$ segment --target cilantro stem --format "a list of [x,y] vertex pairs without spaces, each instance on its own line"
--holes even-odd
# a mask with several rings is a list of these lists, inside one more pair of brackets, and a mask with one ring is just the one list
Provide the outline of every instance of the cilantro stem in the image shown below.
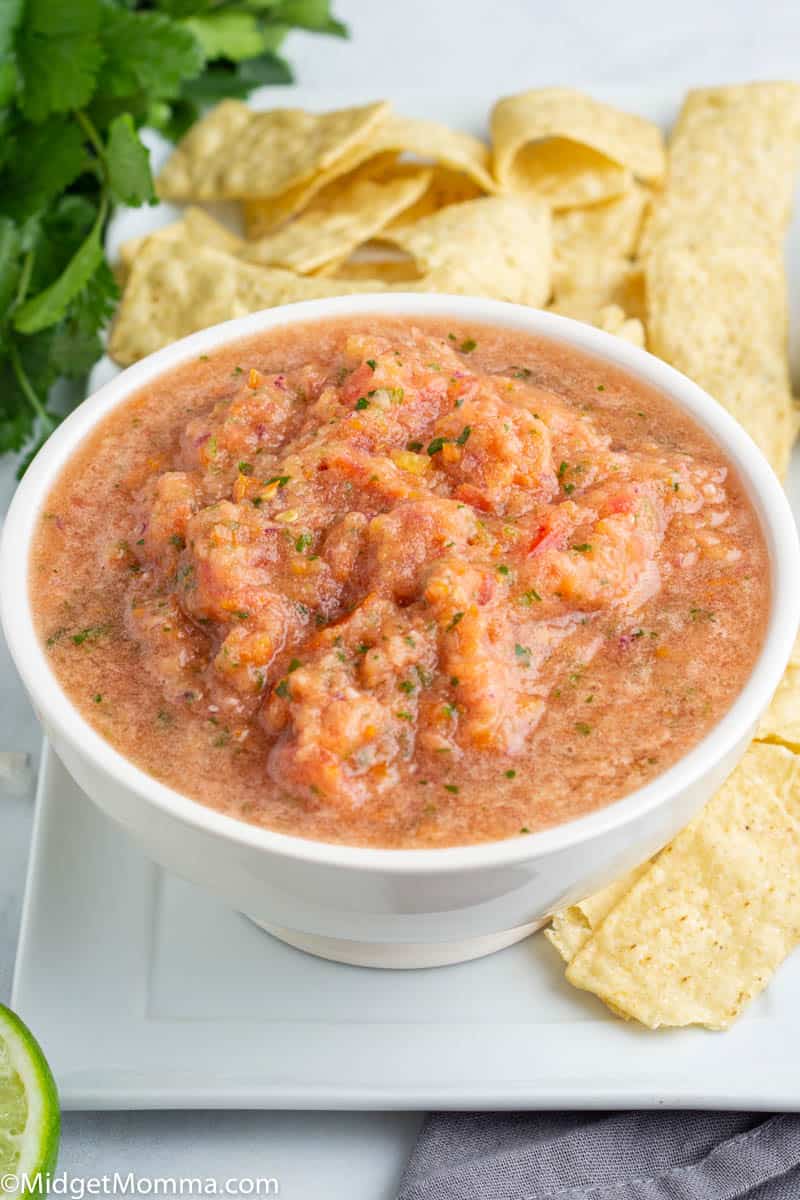
[[22,268],[15,298],[13,308],[20,306],[24,300],[27,293],[28,288],[34,263],[34,252],[31,248],[27,253],[23,262]]
[[107,179],[107,167],[105,157],[105,148],[101,139],[93,123],[87,115],[82,110],[75,110],[73,115],[80,126],[86,137],[92,146],[100,161],[104,177]]
[[30,382],[20,359],[15,342],[11,339],[8,346],[9,358],[16,378],[23,393],[42,424],[43,432],[49,434],[55,427],[55,421],[47,412]]

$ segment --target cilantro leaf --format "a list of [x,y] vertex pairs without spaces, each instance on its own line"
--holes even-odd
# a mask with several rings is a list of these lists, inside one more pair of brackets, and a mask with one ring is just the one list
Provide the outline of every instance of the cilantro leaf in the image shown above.
[[265,38],[254,13],[227,11],[216,11],[205,14],[188,17],[182,22],[183,26],[191,31],[199,42],[207,59],[226,58],[235,62],[259,55],[265,49]]
[[69,0],[69,3],[53,3],[53,0],[27,0],[25,22],[30,31],[52,37],[58,37],[79,34],[95,33],[100,23],[102,9],[100,0]]
[[125,96],[142,91],[148,93],[151,99],[177,95],[183,80],[197,75],[204,67],[203,49],[191,31],[161,13],[127,11],[123,9],[108,10],[101,33],[105,61],[98,79],[98,91],[108,96]]
[[286,25],[341,37],[348,37],[347,26],[332,17],[329,0],[282,0],[270,10],[271,19]]
[[22,218],[41,211],[57,196],[68,187],[87,166],[88,160],[81,131],[75,122],[66,117],[59,116],[28,131],[20,141],[12,162],[3,179],[1,207],[12,216]]
[[105,210],[103,205],[89,234],[58,278],[43,291],[25,302],[15,313],[13,319],[14,328],[25,334],[38,332],[56,323],[63,317],[70,302],[87,283],[104,258],[101,239]]
[[53,366],[59,374],[76,379],[85,376],[103,352],[99,331],[106,325],[112,314],[114,305],[119,293],[115,279],[106,262],[102,262],[82,291],[73,300],[66,316],[54,327],[50,355]]
[[50,0],[29,0],[24,24],[18,42],[18,64],[22,79],[21,107],[25,116],[35,123],[43,122],[49,115],[83,107],[91,97],[103,55],[97,33],[101,10],[99,0],[71,0],[68,4],[54,3]]
[[12,98],[16,89],[17,79],[17,70],[14,53],[14,38],[22,17],[24,0],[6,0],[0,7],[0,105],[7,104]]
[[110,124],[106,149],[106,162],[112,196],[120,202],[134,206],[156,201],[155,190],[149,162],[149,152],[137,136],[132,117],[126,113],[115,118]]
[[294,79],[293,73],[289,65],[283,57],[273,51],[267,51],[261,55],[238,65],[238,78],[248,83],[250,87],[269,85],[280,85],[292,83]]

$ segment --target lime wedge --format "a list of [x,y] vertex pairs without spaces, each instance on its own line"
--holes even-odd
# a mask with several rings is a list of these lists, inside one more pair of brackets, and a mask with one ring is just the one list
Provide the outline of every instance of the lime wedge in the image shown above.
[[[57,1090],[50,1068],[36,1040],[21,1020],[5,1006],[0,1005],[0,1199],[13,1200],[26,1192],[26,1178],[36,1190],[35,1177],[48,1175],[55,1166],[59,1146],[60,1116]],[[45,1195],[47,1189],[44,1181],[38,1194]]]

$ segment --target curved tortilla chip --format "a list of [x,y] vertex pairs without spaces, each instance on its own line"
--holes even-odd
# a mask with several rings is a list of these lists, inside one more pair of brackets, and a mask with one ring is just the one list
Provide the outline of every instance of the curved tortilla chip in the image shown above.
[[252,199],[245,202],[245,218],[249,237],[261,237],[303,209],[320,190],[342,174],[370,163],[377,173],[402,155],[410,155],[418,164],[430,164],[447,171],[447,175],[433,178],[442,196],[446,187],[460,199],[470,198],[476,194],[494,193],[497,189],[489,170],[489,150],[485,143],[469,134],[451,129],[437,122],[408,118],[389,112],[383,116],[367,137],[341,158],[335,166],[269,200]]
[[498,101],[491,114],[491,129],[494,152],[494,177],[506,191],[545,198],[554,209],[596,204],[628,191],[632,176],[654,184],[663,178],[665,161],[662,135],[658,127],[638,116],[620,111],[569,88],[547,88],[528,91]]
[[565,961],[569,963],[597,929],[608,914],[631,889],[635,883],[648,868],[651,863],[645,862],[586,899],[554,915],[550,927],[544,931],[547,938]]
[[409,285],[409,290],[435,291],[484,296],[537,306],[545,304],[551,291],[552,245],[550,212],[544,203],[509,197],[485,197],[447,207],[429,217],[385,235],[381,240],[398,247],[412,257],[422,277],[419,282]]
[[345,180],[333,183],[315,198],[300,216],[274,233],[246,246],[242,257],[252,262],[280,266],[302,273],[310,273],[327,264],[345,258],[359,246],[382,231],[396,217],[410,208],[426,190],[430,181],[430,171],[422,168],[374,180],[359,172]]
[[389,109],[385,101],[318,114],[296,109],[277,109],[265,112],[254,111],[241,101],[224,100],[193,126],[174,150],[158,179],[159,196],[169,200],[207,200],[279,195],[332,168],[354,145],[365,142]]
[[698,1024],[714,1029],[726,1029],[768,982],[774,971],[800,940],[800,759],[783,747],[754,742],[733,774],[696,820],[675,839],[608,914],[571,961],[566,978],[576,986],[592,992],[627,1018],[633,1018],[652,1028]]

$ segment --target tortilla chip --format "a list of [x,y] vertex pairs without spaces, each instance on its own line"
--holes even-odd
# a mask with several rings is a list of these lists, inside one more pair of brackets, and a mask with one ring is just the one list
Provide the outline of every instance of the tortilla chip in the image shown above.
[[645,286],[645,274],[642,265],[636,261],[628,265],[624,273],[615,285],[612,296],[612,302],[619,304],[631,318],[637,318],[645,325],[647,316]]
[[559,913],[555,913],[550,927],[544,931],[547,938],[566,962],[570,962],[601,924],[607,915],[631,889],[633,885],[649,867],[649,861],[629,872],[600,891]]
[[485,143],[474,137],[436,122],[406,118],[391,113],[384,115],[366,138],[339,160],[336,166],[297,186],[267,200],[248,200],[245,204],[245,219],[249,238],[263,236],[303,209],[318,192],[344,173],[369,164],[375,173],[385,170],[402,155],[410,155],[420,164],[431,164],[439,168],[437,185],[442,196],[448,191],[462,199],[473,198],[476,194],[493,193],[498,189],[489,171],[489,151]]
[[594,993],[624,1015],[652,1028],[698,1024],[713,1029],[726,1029],[761,990],[800,937],[800,761],[784,747],[755,743],[721,790],[614,907],[567,967],[567,979],[576,986]]
[[546,204],[509,197],[485,197],[480,199],[450,206],[415,224],[398,230],[382,239],[398,247],[412,257],[422,277],[407,289],[484,296],[540,307],[547,301],[551,288],[552,247],[550,214]]
[[125,366],[188,334],[226,320],[270,307],[306,299],[387,289],[379,283],[337,281],[297,276],[291,272],[252,265],[218,250],[177,240],[166,245],[158,243],[146,246],[135,262],[116,314],[109,341],[109,353],[116,362]]
[[794,182],[800,159],[800,84],[774,82],[699,89],[688,94],[669,143],[667,182],[662,197],[656,202],[642,238],[645,253],[664,240],[690,246],[766,243],[778,249],[790,218]]
[[500,100],[492,110],[491,121],[495,177],[503,190],[546,199],[555,210],[599,203],[628,191],[633,176],[650,183],[660,182],[665,168],[663,138],[658,127],[638,116],[618,110],[568,88],[545,88],[525,92]]
[[430,171],[415,169],[396,176],[373,180],[358,172],[348,178],[349,182],[336,181],[318,195],[299,217],[276,232],[248,245],[243,254],[248,261],[284,267],[300,273],[310,273],[327,264],[345,258],[360,245],[379,233],[399,214],[410,208],[425,192],[430,181]]
[[760,722],[756,734],[758,740],[783,744],[796,753],[800,753],[800,635],[794,646],[786,671],[769,707]]
[[754,439],[779,475],[785,474],[794,433],[792,400],[787,365],[787,298],[783,266],[778,257],[761,247],[692,248],[663,244],[653,248],[646,261],[646,283],[648,340],[651,350],[698,383],[728,409]]
[[645,347],[645,332],[643,324],[639,319],[630,317],[619,305],[612,304],[604,306],[600,309],[593,323],[596,327],[623,339],[641,348]]
[[413,259],[409,257],[397,257],[399,258],[369,259],[353,259],[337,264],[332,277],[353,280],[379,280],[389,284],[418,280],[420,276]]
[[615,291],[629,271],[638,242],[645,210],[650,201],[651,191],[636,183],[629,191],[619,198],[586,208],[569,210],[555,214],[553,221],[554,255],[554,290],[557,301],[566,296],[584,293],[592,294],[594,305],[615,302]]
[[118,278],[120,283],[125,283],[136,260],[146,245],[156,242],[162,243],[183,240],[195,245],[207,245],[237,255],[245,245],[243,240],[207,214],[203,209],[188,207],[180,220],[164,226],[153,233],[127,240],[120,246]]
[[159,196],[174,201],[276,196],[333,167],[354,145],[365,142],[390,107],[385,101],[318,114],[296,109],[278,109],[261,113],[236,100],[224,100],[194,125],[180,142],[158,178]]
[[465,173],[440,166],[430,168],[430,182],[426,190],[409,209],[401,213],[386,226],[389,231],[417,221],[453,204],[461,203],[478,198],[484,194],[484,189]]
[[603,303],[604,296],[584,293],[575,293],[549,306],[550,311],[594,326],[643,348],[646,342],[644,325],[640,319],[629,316],[620,305]]

